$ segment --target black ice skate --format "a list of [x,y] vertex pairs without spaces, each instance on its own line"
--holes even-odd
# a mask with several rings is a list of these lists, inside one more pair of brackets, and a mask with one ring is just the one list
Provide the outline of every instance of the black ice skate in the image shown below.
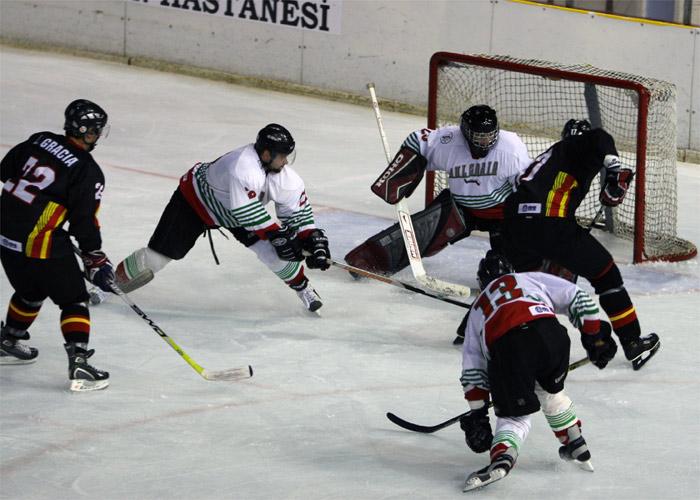
[[579,437],[571,441],[566,445],[559,447],[559,454],[561,459],[568,461],[573,461],[580,469],[591,472],[595,471],[590,460],[591,459],[591,455],[584,438],[580,435]]
[[661,346],[659,336],[654,333],[649,333],[651,334],[628,341],[620,339],[626,358],[633,363],[632,364],[634,370],[638,370],[652,358],[657,352]]
[[515,457],[508,452],[499,455],[490,465],[470,474],[467,479],[463,488],[463,492],[471,491],[488,485],[505,477],[513,467],[515,462]]
[[87,359],[94,355],[94,350],[87,350],[73,343],[64,344],[69,360],[69,378],[71,382],[70,390],[78,392],[92,391],[106,388],[109,384],[109,373],[98,369],[88,364]]
[[33,363],[38,355],[38,350],[19,341],[21,340],[27,340],[31,337],[27,331],[19,331],[4,324],[0,323],[0,364],[26,364]]

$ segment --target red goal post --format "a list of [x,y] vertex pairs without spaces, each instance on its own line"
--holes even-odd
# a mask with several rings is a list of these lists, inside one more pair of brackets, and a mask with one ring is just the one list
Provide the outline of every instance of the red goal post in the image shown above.
[[[428,120],[428,129],[459,123],[461,112],[474,104],[488,104],[497,111],[501,128],[518,133],[533,158],[543,152],[557,140],[565,122],[571,118],[586,118],[596,127],[603,127],[614,136],[623,165],[635,168],[636,175],[631,189],[622,205],[605,211],[605,228],[620,237],[633,240],[633,259],[635,263],[653,260],[677,261],[692,258],[698,253],[695,245],[677,236],[676,141],[676,88],[671,83],[619,72],[599,69],[588,65],[566,65],[536,60],[518,59],[507,56],[473,55],[439,52],[433,55],[430,62]],[[582,225],[592,220],[599,207],[600,181],[596,179],[576,214]],[[448,185],[445,173],[429,173],[426,177],[426,204]]]

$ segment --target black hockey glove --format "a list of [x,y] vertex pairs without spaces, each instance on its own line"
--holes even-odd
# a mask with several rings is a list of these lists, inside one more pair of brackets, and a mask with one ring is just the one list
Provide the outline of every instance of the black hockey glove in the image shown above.
[[587,353],[589,359],[594,365],[600,369],[606,368],[608,362],[613,359],[617,350],[617,346],[614,340],[611,336],[611,327],[609,323],[601,320],[599,333],[592,335],[581,332],[581,342]]
[[281,260],[290,261],[303,261],[302,249],[296,233],[291,227],[284,226],[277,230],[269,231],[267,235],[277,254]]
[[465,434],[465,439],[468,446],[474,453],[482,453],[489,450],[493,439],[493,436],[488,414],[488,401],[484,407],[470,412],[460,419],[460,425]]
[[623,202],[625,195],[634,176],[634,172],[628,168],[622,167],[617,157],[611,156],[607,156],[605,162],[607,171],[604,185],[599,198],[601,203],[609,207],[615,207]]
[[103,251],[99,250],[95,250],[90,252],[86,252],[81,255],[84,265],[84,271],[87,279],[102,290],[106,292],[112,292],[111,285],[115,278],[113,266],[111,262]]
[[328,239],[325,235],[324,231],[320,229],[314,229],[304,241],[304,249],[311,254],[306,258],[306,265],[311,269],[318,269],[325,270],[329,268],[331,256],[330,252]]

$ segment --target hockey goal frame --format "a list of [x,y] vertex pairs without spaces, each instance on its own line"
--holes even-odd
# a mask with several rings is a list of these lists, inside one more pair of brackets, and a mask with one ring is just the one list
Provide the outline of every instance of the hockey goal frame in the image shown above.
[[[596,86],[602,86],[630,91],[637,95],[636,147],[634,152],[636,177],[634,183],[634,197],[633,228],[628,228],[633,242],[633,263],[656,260],[677,261],[693,258],[698,252],[693,244],[679,238],[674,234],[669,236],[674,244],[672,251],[662,255],[658,255],[648,251],[645,230],[646,204],[645,191],[647,183],[647,150],[649,134],[648,124],[650,100],[653,92],[644,84],[644,80],[664,84],[665,92],[672,92],[673,102],[673,122],[675,127],[675,87],[669,84],[622,73],[608,72],[587,66],[566,66],[539,61],[516,59],[505,56],[469,55],[447,52],[437,52],[430,58],[428,109],[428,128],[433,129],[446,125],[439,122],[439,74],[441,69],[448,65],[467,65],[541,77],[550,80],[563,80],[582,83],[586,86],[586,91],[592,89],[596,101]],[[428,172],[426,176],[426,204],[432,201],[437,194],[436,174]],[[605,225],[607,230],[613,231],[612,210],[606,210]],[[465,100],[462,111],[469,106],[476,104],[492,104],[488,102],[469,102]],[[519,131],[502,123],[502,128],[517,132]],[[579,222],[586,223],[586,217],[580,217],[578,211]],[[595,119],[590,119],[594,126],[600,126]],[[675,156],[672,160],[672,166],[675,171]],[[673,137],[674,145],[673,150],[675,154],[675,131]],[[611,73],[615,76],[607,76],[600,73]],[[588,94],[585,103],[590,104]],[[558,140],[552,137],[551,144]],[[580,116],[570,116],[570,118],[580,118]],[[564,120],[559,126],[563,126]]]

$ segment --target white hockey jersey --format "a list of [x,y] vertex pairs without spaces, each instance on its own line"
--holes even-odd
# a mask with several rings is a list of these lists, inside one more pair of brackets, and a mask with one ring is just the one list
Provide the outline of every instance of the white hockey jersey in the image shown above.
[[225,154],[213,162],[197,164],[181,179],[180,188],[188,201],[207,225],[231,228],[242,227],[257,234],[264,239],[266,232],[280,226],[265,207],[270,201],[274,202],[275,214],[281,223],[292,227],[299,233],[312,230],[315,226],[311,204],[306,195],[303,180],[291,167],[286,166],[278,173],[266,173],[252,143]]
[[457,204],[467,209],[475,215],[484,218],[503,218],[502,204],[509,195],[515,191],[517,178],[529,165],[531,161],[525,145],[515,133],[503,130],[500,131],[498,140],[485,157],[478,159],[472,157],[468,144],[458,126],[447,126],[436,130],[424,129],[414,132],[408,136],[402,145],[422,155],[428,161],[426,171],[445,171],[449,177],[448,186]]
[[590,295],[571,282],[550,274],[539,272],[507,274],[491,282],[473,302],[466,327],[463,348],[463,361],[461,382],[466,393],[475,388],[489,390],[487,368],[490,357],[489,348],[496,340],[512,329],[520,325],[537,319],[549,317],[554,318],[558,314],[566,314],[573,326],[585,333],[597,333],[600,328],[599,307]]

